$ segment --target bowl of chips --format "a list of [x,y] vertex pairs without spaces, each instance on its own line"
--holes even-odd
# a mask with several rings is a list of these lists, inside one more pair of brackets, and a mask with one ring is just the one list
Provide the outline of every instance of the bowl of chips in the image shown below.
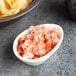
[[0,23],[12,20],[20,17],[26,14],[36,7],[38,5],[39,1],[40,0],[1,0],[0,5]]

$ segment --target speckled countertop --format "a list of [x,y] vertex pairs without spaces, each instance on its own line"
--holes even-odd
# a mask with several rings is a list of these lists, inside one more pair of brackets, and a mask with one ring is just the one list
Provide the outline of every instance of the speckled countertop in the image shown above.
[[[19,19],[12,21],[8,21],[10,22],[0,24],[1,25],[4,27],[0,27],[0,76],[76,76],[76,22],[70,20],[67,13],[65,9],[64,0],[41,0],[40,4],[33,10],[29,13],[23,17],[22,17]],[[64,30],[64,40],[60,48],[50,57],[48,61],[47,61],[43,64],[39,66],[35,67],[29,66],[23,63],[16,58],[13,53],[12,48],[12,44],[16,36],[21,32],[29,27],[31,25],[42,24],[45,23],[53,23],[61,25]]]

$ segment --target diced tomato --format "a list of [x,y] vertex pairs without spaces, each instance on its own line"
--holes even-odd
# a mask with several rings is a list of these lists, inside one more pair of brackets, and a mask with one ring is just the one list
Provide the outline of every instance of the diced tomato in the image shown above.
[[18,51],[21,56],[24,54],[24,51],[22,47],[20,46],[22,45],[18,46]]
[[46,54],[48,54],[52,49],[53,48],[49,48],[49,50],[46,50]]
[[33,43],[33,39],[31,38],[26,38],[26,40],[31,40]]
[[49,50],[46,50],[46,54],[50,53],[49,52]]
[[19,40],[20,44],[22,44],[26,41],[25,40],[24,38],[20,38]]
[[50,30],[50,34],[54,32],[54,30]]
[[20,45],[20,50],[23,51],[24,51],[22,47]]
[[51,48],[51,44],[46,43],[45,45],[45,49],[49,49],[50,46]]

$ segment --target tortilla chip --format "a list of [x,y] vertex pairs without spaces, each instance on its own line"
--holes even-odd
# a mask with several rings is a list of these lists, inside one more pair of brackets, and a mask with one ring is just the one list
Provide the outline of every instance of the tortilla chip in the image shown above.
[[10,7],[7,1],[8,0],[4,0],[5,8],[10,9]]
[[4,14],[8,11],[6,7],[5,6],[4,0],[0,0],[0,13],[3,14]]
[[14,15],[20,12],[28,7],[32,1],[33,0],[0,0],[0,18],[2,18]]
[[6,0],[10,7],[11,8],[13,4],[16,0]]

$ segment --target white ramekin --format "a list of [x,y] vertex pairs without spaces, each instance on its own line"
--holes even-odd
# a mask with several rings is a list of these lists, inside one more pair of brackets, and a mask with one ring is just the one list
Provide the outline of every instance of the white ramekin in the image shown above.
[[16,57],[23,62],[29,65],[30,65],[34,66],[39,65],[43,63],[53,54],[54,54],[54,51],[55,53],[60,46],[63,40],[63,37],[64,33],[62,27],[56,24],[42,24],[39,26],[45,26],[51,28],[56,27],[60,29],[61,31],[61,35],[60,40],[53,50],[49,52],[49,53],[42,57],[37,59],[25,59],[21,57],[17,51],[18,41],[20,37],[27,33],[28,33],[29,29],[26,30],[19,34],[14,41],[13,46],[13,51]]

